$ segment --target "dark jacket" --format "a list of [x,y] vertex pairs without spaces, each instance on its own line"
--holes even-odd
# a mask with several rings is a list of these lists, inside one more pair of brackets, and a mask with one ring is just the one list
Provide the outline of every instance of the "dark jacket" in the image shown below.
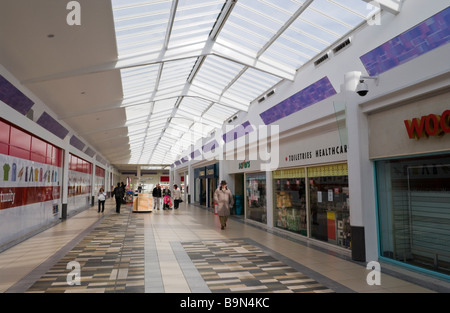
[[160,197],[162,196],[162,192],[160,187],[156,187],[154,188],[152,193],[153,197]]
[[113,196],[114,194],[115,198],[122,199],[124,196],[124,191],[122,187],[115,187],[113,191]]

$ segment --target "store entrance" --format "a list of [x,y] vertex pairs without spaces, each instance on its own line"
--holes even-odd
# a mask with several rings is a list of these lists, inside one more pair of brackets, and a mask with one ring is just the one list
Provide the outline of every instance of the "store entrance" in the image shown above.
[[215,191],[217,188],[217,179],[215,178],[210,178],[208,179],[209,189],[209,199],[208,197],[209,203],[209,208],[215,209],[214,208],[214,204],[215,206],[214,199],[214,195]]
[[204,206],[206,206],[206,198],[207,193],[206,186],[206,179],[204,178],[205,179],[200,179],[200,204]]

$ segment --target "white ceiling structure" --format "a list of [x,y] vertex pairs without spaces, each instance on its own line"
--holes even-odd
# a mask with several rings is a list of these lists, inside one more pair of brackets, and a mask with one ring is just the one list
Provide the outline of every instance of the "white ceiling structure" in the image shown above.
[[216,129],[221,129],[223,123],[240,111],[247,111],[251,103],[282,80],[293,80],[298,69],[321,54],[380,10],[377,6],[373,6],[366,0],[92,0],[77,1],[81,9],[81,26],[69,26],[66,21],[68,0],[0,0],[0,62],[24,85],[39,97],[55,114],[107,160],[120,169],[125,164],[169,165],[181,157],[181,153]]

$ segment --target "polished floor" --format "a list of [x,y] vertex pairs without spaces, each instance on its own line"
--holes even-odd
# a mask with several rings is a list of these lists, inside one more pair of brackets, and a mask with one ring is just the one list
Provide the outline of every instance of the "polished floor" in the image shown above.
[[21,243],[16,245],[0,254],[0,292],[16,293],[247,293],[277,292],[282,293],[350,293],[427,293],[436,291],[406,280],[381,272],[381,285],[368,285],[366,279],[370,271],[362,264],[358,264],[324,249],[317,249],[287,237],[272,233],[236,218],[229,219],[226,229],[221,231],[217,216],[205,209],[183,203],[178,210],[159,210],[152,213],[131,213],[131,205],[123,205],[120,214],[115,214],[115,203],[107,199],[105,213],[98,213],[96,207],[92,207]]

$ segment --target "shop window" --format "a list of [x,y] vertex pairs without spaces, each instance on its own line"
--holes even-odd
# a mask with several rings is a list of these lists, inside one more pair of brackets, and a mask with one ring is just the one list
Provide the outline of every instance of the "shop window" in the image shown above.
[[264,223],[267,223],[267,218],[266,195],[266,177],[265,173],[253,173],[249,174],[246,174],[246,181],[247,203],[247,218],[253,220]]
[[307,217],[306,202],[305,169],[294,169],[292,170],[283,170],[275,171],[273,175],[274,201],[274,226],[307,236]]
[[2,122],[0,119],[0,143],[6,144],[7,145],[9,144],[10,136],[10,125],[6,124],[8,123]]
[[337,165],[332,165],[308,168],[310,210],[310,221],[311,237],[319,240],[328,242],[346,248],[350,248],[351,244],[351,237],[349,205],[348,171],[346,163]]
[[381,257],[387,258],[450,276],[450,156],[437,157],[414,158],[380,161],[376,162],[377,182],[377,196]]

